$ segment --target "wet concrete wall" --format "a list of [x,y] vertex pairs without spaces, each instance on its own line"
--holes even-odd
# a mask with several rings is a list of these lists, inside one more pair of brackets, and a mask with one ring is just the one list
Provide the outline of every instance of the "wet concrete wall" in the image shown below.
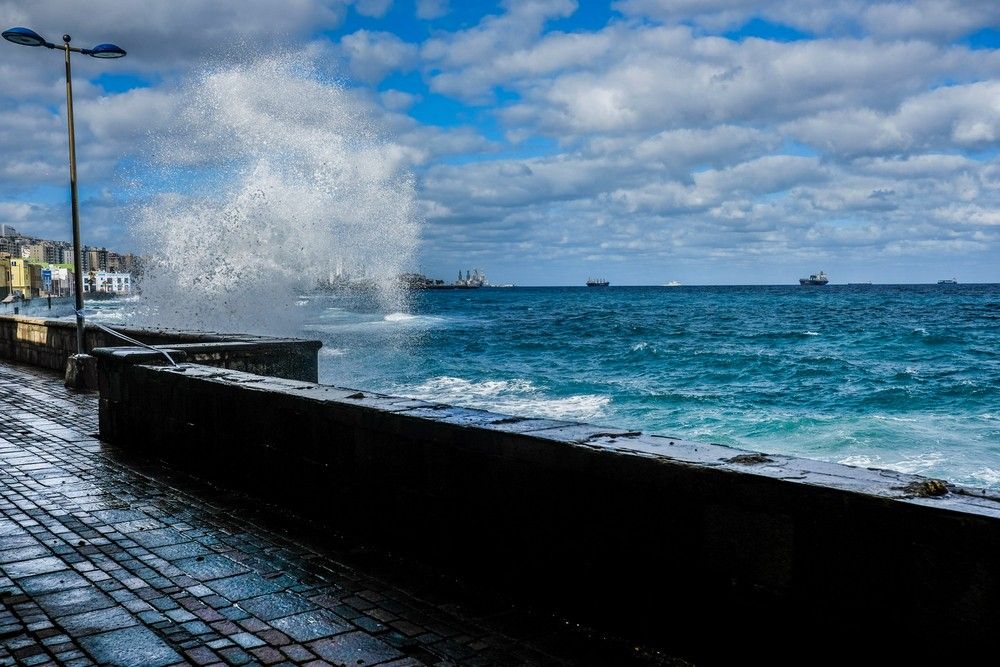
[[461,577],[600,628],[664,646],[702,662],[727,662],[735,657],[805,663],[863,656],[950,653],[953,657],[991,643],[1000,624],[1000,498],[903,474],[780,456],[764,456],[723,447],[567,422],[520,418],[350,390],[189,365],[174,369],[147,365],[135,352],[99,351],[101,439],[154,456],[317,517],[335,529],[445,567]]
[[[317,357],[321,342],[236,334],[226,334],[192,331],[127,328],[117,327],[125,335],[149,345],[165,345],[186,352],[186,360],[206,365],[307,381],[318,380]],[[76,353],[76,323],[72,321],[20,316],[0,316],[0,358],[60,371],[65,371],[67,357]],[[89,324],[86,328],[86,349],[127,345],[123,340]]]

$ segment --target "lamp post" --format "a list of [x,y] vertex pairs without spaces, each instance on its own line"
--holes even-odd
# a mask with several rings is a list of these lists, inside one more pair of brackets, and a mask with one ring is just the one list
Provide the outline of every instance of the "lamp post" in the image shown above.
[[[107,59],[124,57],[127,52],[113,44],[100,44],[91,49],[86,49],[70,46],[71,36],[64,33],[62,46],[50,43],[37,33],[25,27],[13,27],[1,33],[3,38],[16,44],[34,47],[44,46],[49,49],[59,49],[64,51],[66,84],[71,204],[74,263],[76,325],[77,323],[77,356],[86,354],[83,306],[82,256],[78,204],[77,176],[72,88],[71,63],[70,56],[71,52],[79,53],[96,58]],[[82,386],[82,375],[77,367],[74,374],[76,386]]]

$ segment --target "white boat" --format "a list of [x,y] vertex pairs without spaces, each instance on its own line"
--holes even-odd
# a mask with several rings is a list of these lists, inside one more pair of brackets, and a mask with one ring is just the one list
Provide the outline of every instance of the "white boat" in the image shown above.
[[663,285],[666,287],[678,287],[682,285],[682,283],[678,281],[674,280],[672,280],[667,283]]

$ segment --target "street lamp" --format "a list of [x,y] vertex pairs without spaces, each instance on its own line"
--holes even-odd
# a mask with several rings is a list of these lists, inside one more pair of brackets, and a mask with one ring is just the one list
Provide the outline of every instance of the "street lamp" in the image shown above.
[[[3,32],[1,37],[16,44],[34,47],[44,46],[49,49],[60,49],[64,51],[66,83],[70,178],[75,284],[76,297],[75,297],[77,332],[77,355],[86,354],[83,308],[82,254],[79,221],[75,140],[70,53],[75,52],[102,59],[121,58],[127,54],[124,50],[113,44],[100,44],[89,50],[70,46],[71,37],[68,33],[63,35],[63,45],[57,45],[47,41],[37,33],[25,27],[14,27]],[[76,372],[78,387],[83,378],[78,366]]]

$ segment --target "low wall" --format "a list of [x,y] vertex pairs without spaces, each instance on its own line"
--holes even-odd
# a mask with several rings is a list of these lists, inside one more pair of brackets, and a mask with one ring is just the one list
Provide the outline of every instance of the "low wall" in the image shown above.
[[[155,456],[318,516],[337,529],[442,564],[463,576],[576,619],[707,662],[754,657],[780,663],[825,661],[834,656],[902,655],[943,651],[956,655],[993,642],[1000,623],[1000,498],[915,476],[739,450],[569,422],[523,418],[186,364],[178,368],[151,365],[136,351],[98,350],[101,439]],[[860,650],[876,636],[882,648]]]
[[[129,328],[115,327],[121,332],[148,345],[164,346],[183,351],[188,361],[216,367],[313,382],[318,379],[317,355],[321,342],[236,334],[224,334],[177,330]],[[23,316],[0,316],[0,358],[60,371],[65,371],[67,358],[76,353],[76,322]],[[92,325],[87,325],[85,331],[86,346],[89,351],[103,347],[116,347],[125,344],[122,340]]]

